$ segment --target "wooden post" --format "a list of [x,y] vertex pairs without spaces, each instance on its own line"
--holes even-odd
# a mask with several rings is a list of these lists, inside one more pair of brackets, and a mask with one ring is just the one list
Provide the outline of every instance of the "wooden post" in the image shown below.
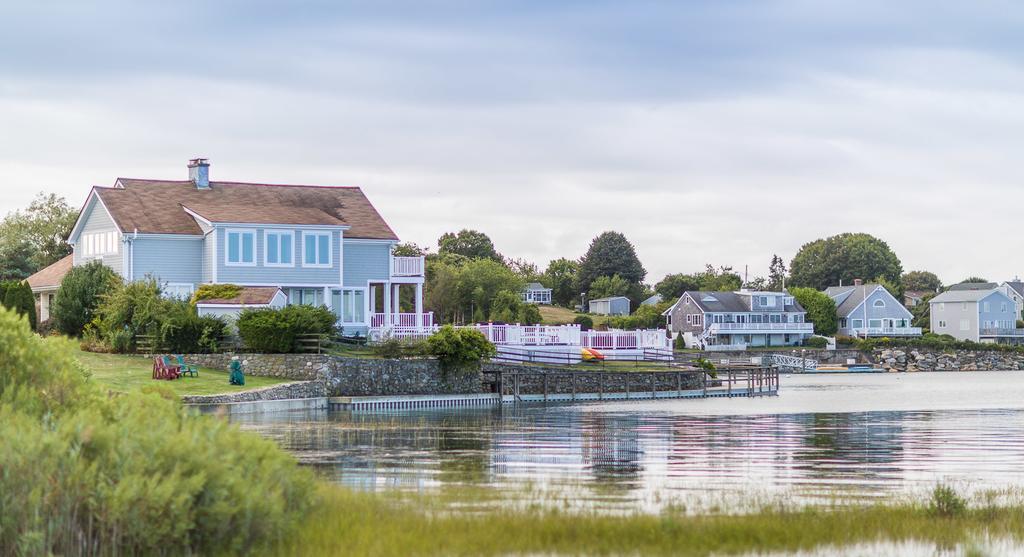
[[727,372],[727,396],[731,398],[732,396],[733,371],[730,368]]

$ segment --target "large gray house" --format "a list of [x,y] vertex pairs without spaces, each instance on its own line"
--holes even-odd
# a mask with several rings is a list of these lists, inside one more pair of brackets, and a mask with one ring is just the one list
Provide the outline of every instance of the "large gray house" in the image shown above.
[[1015,302],[997,286],[993,284],[991,289],[970,289],[950,290],[938,295],[930,300],[930,315],[931,331],[938,334],[948,334],[958,339],[978,342],[1018,344],[1024,342],[1024,329],[1016,328],[1017,314]]
[[922,332],[921,328],[911,326],[913,316],[908,309],[879,284],[864,284],[859,280],[855,280],[854,285],[829,287],[825,292],[835,303],[837,309],[838,327],[838,335],[862,337],[907,337],[920,336]]
[[801,344],[814,333],[813,323],[806,322],[806,311],[788,292],[766,292],[742,290],[738,292],[695,291],[684,292],[676,302],[663,313],[669,330],[683,336],[687,347],[713,350],[740,349],[762,346],[793,346]]

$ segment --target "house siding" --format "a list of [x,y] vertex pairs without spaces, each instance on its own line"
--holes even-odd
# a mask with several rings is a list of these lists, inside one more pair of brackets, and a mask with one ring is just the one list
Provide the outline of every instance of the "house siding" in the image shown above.
[[703,326],[688,324],[686,320],[686,315],[698,314],[702,313],[698,306],[689,297],[685,297],[677,304],[671,313],[671,321],[670,330],[674,332],[684,333],[688,332],[696,334],[703,332]]
[[383,243],[370,243],[348,240],[344,241],[344,264],[343,269],[344,285],[351,287],[366,287],[369,281],[380,282],[388,281],[390,277],[390,256],[391,244]]
[[151,276],[161,283],[178,283],[195,285],[203,281],[203,238],[169,235],[163,238],[149,237],[141,237],[133,239],[132,260],[131,264],[133,275],[130,280],[139,280]]
[[[852,319],[862,319],[864,327],[869,327],[872,320],[890,319],[907,321],[906,326],[910,326],[913,316],[909,311],[884,288],[879,288],[869,294],[864,304],[854,309],[848,315],[838,316],[847,319],[847,327],[840,329],[839,334],[844,335],[852,335]],[[881,308],[873,306],[876,300],[881,300],[885,303],[885,307]]]
[[[978,320],[979,328],[1015,328],[1016,319],[1015,304],[1012,299],[1007,296],[1002,292],[997,290],[980,301],[978,305],[979,315]],[[989,306],[989,311],[984,311],[986,301]],[[999,325],[1000,322],[1007,323],[1004,325]],[[1005,312],[1002,308],[1005,303]],[[998,324],[993,326],[993,322]]]
[[[93,197],[90,202],[90,206],[86,210],[86,215],[78,235],[73,253],[74,255],[73,264],[77,266],[95,260],[99,260],[120,275],[124,277],[124,252],[126,248],[123,242],[123,237],[116,225],[97,198]],[[80,241],[83,235],[87,234],[108,232],[117,231],[117,240],[115,244],[118,250],[116,254],[106,254],[101,256],[87,257],[83,256],[84,249],[79,249],[81,245]]]
[[[979,340],[978,319],[979,315],[977,302],[944,302],[944,309],[942,303],[932,303],[930,315],[931,331],[937,334],[948,334],[960,340],[969,340],[977,342]],[[960,326],[961,320],[968,320],[968,330],[962,330]],[[947,324],[944,328],[938,325],[943,321]],[[967,309],[962,308],[966,304]]]
[[[330,231],[332,239],[331,267],[306,267],[302,266],[301,235],[302,231],[323,230],[314,228],[269,228],[250,226],[225,226],[217,225],[216,230],[216,250],[217,282],[256,285],[288,286],[293,285],[339,285],[341,278],[341,233],[338,229]],[[293,255],[294,267],[269,267],[264,265],[264,230],[292,231],[294,235]],[[254,254],[255,266],[230,266],[225,264],[227,233],[229,229],[255,230],[255,250]]]

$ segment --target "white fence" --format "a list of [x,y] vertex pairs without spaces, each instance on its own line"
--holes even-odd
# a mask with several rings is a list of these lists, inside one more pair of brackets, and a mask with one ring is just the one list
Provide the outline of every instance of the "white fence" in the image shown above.
[[713,334],[721,332],[747,332],[760,331],[813,333],[813,323],[712,323],[709,327],[709,331]]
[[708,352],[725,351],[745,351],[747,348],[747,344],[743,343],[738,343],[734,344],[709,344],[704,346],[703,350]]
[[415,277],[424,276],[425,260],[423,256],[414,257],[398,256],[392,257],[392,264],[391,275],[397,277],[408,276]]
[[[562,346],[588,348],[613,351],[620,350],[672,349],[671,340],[662,329],[627,331],[616,330],[606,331],[582,331],[579,325],[558,325],[476,324],[463,327],[477,329],[492,343],[499,346]],[[370,338],[375,340],[387,336],[398,338],[424,338],[439,329],[432,321],[432,314],[421,314],[430,321],[419,327],[415,322],[417,314],[394,314],[395,326],[383,325],[383,314],[375,314],[371,323]]]
[[[409,329],[419,328],[432,330],[434,325],[432,312],[422,313],[423,314],[411,313],[396,313],[392,314],[378,313],[371,314],[370,325],[370,329],[379,328],[388,328],[389,326],[394,328]],[[390,319],[390,323],[386,322]]]

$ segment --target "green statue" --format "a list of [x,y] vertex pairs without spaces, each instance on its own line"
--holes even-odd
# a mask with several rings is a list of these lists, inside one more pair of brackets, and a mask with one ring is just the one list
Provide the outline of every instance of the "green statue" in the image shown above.
[[242,366],[240,361],[236,359],[232,359],[230,366],[230,384],[235,385],[244,386],[245,382],[245,378],[242,370]]

